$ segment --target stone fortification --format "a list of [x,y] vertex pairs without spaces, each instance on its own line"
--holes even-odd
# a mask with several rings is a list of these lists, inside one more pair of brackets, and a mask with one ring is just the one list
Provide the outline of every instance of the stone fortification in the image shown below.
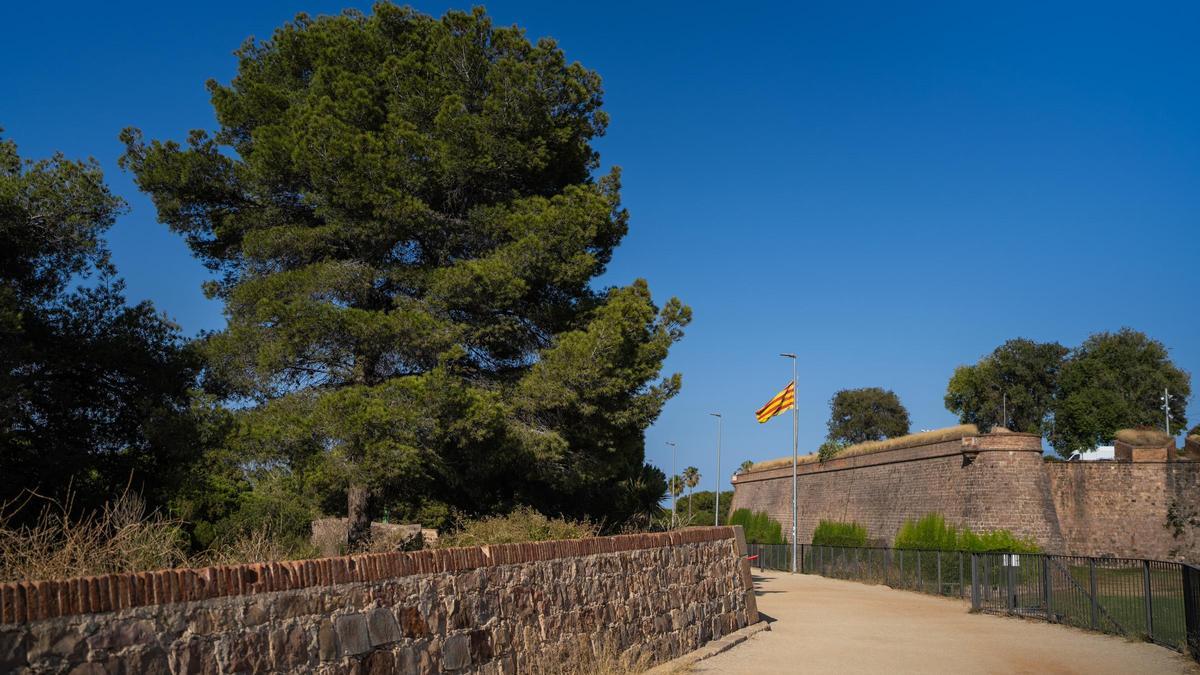
[[[1200,563],[1200,513],[1196,506],[1200,497],[1200,462],[1167,461],[1174,454],[1129,449],[1130,462],[1043,462],[1039,436],[1004,432],[905,445],[875,452],[800,464],[798,471],[798,539],[808,543],[819,520],[855,521],[865,526],[874,543],[890,545],[904,520],[939,512],[952,524],[978,530],[1006,529],[1037,541],[1045,551],[1071,554],[1187,560]],[[737,475],[732,508],[765,511],[782,524],[786,535],[791,533],[791,467],[769,463],[765,469]]]

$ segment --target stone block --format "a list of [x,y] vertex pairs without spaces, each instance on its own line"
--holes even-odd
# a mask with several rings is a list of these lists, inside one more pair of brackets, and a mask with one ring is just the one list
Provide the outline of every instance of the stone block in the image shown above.
[[471,657],[471,642],[469,636],[465,634],[457,634],[447,638],[443,646],[443,669],[450,671],[461,670],[470,666],[472,662]]
[[367,620],[364,615],[355,613],[338,616],[335,620],[335,627],[342,655],[359,655],[370,651],[371,646]]
[[375,647],[399,641],[402,637],[401,630],[394,614],[387,608],[380,607],[370,610],[367,616],[368,630],[371,647]]
[[318,632],[318,653],[321,661],[332,661],[337,659],[339,655],[335,630],[331,621],[325,620],[321,622]]
[[0,631],[0,665],[14,668],[26,665],[27,635],[23,629],[5,629]]
[[420,610],[415,607],[409,606],[397,608],[397,614],[401,632],[404,637],[416,639],[423,638],[429,635],[429,628]]

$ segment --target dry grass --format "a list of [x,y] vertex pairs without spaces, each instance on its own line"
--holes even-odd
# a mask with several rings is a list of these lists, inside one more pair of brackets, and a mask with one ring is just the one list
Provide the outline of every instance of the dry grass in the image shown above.
[[633,675],[644,672],[654,666],[654,661],[645,650],[630,650],[623,654],[612,645],[611,641],[604,638],[580,634],[554,648],[547,653],[518,665],[518,671],[535,675]]
[[217,546],[201,554],[189,561],[189,565],[196,567],[215,565],[230,565],[254,562],[274,562],[315,557],[319,554],[316,550],[298,550],[294,544],[287,543],[276,535],[271,527],[264,525],[235,539],[230,543]]
[[[144,502],[135,494],[127,493],[101,510],[79,517],[71,516],[72,506],[69,496],[65,502],[35,495],[20,503],[11,503],[0,506],[0,582],[56,579],[112,573],[144,571],[174,567],[187,562],[186,541],[179,522],[155,513],[147,513]],[[17,512],[28,507],[33,499],[43,502],[38,518],[32,525],[16,526],[11,524]]]
[[[878,441],[873,441],[852,445],[839,452],[836,457],[840,458],[911,447],[958,439],[979,434],[977,427],[972,424],[965,424]],[[757,463],[750,468],[751,472],[791,466],[791,457],[786,457]],[[811,453],[798,458],[798,463],[805,464],[819,461],[817,453]]]
[[506,515],[459,522],[455,531],[437,539],[437,547],[460,547],[524,542],[589,538],[598,535],[599,527],[591,522],[549,518],[529,507],[521,507]]
[[1116,440],[1135,446],[1163,446],[1174,441],[1172,437],[1168,436],[1164,431],[1153,429],[1123,429],[1116,432]]

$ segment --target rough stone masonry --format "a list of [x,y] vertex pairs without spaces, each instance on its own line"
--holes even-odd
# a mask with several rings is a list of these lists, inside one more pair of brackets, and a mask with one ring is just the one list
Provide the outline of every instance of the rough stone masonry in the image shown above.
[[108,673],[512,673],[551,669],[598,654],[628,662],[655,662],[674,658],[758,620],[741,528],[718,527],[578,540],[361,555],[306,561],[242,565],[0,585],[0,672],[93,674]]
[[[1079,462],[1043,462],[1040,436],[1020,433],[992,433],[930,442],[915,436],[914,443],[882,451],[802,464],[798,472],[798,541],[807,543],[820,520],[854,521],[866,527],[870,541],[889,546],[905,520],[940,512],[949,523],[977,530],[1005,529],[1035,540],[1048,553],[1200,561],[1200,462],[1172,461],[1166,451],[1127,453],[1149,457],[1142,461]],[[791,533],[791,465],[737,475],[731,508],[766,512],[782,524],[786,537]]]

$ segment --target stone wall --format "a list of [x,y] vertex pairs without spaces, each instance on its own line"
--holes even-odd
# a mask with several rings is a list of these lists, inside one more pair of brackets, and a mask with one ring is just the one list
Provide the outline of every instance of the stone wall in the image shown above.
[[[1001,432],[801,465],[798,472],[798,540],[808,543],[819,520],[855,521],[865,526],[873,543],[890,545],[903,522],[935,511],[952,523],[977,530],[1008,529],[1020,536],[1033,538],[1047,552],[1200,561],[1200,462],[1119,463],[1115,462],[1043,462],[1038,436]],[[782,524],[786,537],[791,533],[791,466],[738,475],[731,507],[765,511]]]
[[269,672],[330,673],[525,673],[541,664],[560,665],[596,653],[628,661],[660,661],[675,657],[758,620],[740,528],[721,527],[579,540],[362,555],[307,561],[150,572],[58,581],[0,585],[0,672],[123,673],[236,673]]
[[1066,550],[1085,555],[1181,559],[1200,564],[1200,462],[1072,462],[1046,464],[1044,468],[1052,491],[1055,511],[1063,530]]

